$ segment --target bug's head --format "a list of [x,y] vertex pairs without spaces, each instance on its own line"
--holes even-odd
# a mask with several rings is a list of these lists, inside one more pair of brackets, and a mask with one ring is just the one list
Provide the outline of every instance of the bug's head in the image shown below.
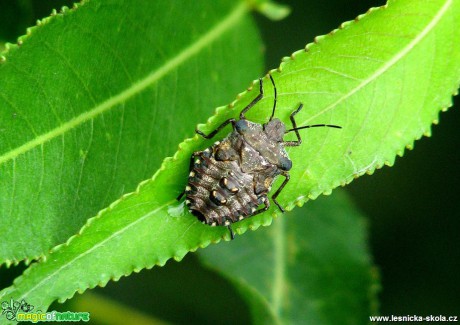
[[277,142],[281,142],[283,141],[283,137],[285,133],[285,127],[284,123],[280,121],[281,120],[275,118],[271,120],[263,125],[264,131],[270,139],[271,139]]
[[282,157],[279,159],[279,163],[278,167],[283,170],[285,171],[289,171],[292,167],[292,161],[287,157]]

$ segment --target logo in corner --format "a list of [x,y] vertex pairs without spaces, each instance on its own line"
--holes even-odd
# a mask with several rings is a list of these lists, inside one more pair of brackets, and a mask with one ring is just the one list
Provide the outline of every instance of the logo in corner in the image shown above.
[[8,321],[15,321],[19,322],[23,321],[36,323],[40,321],[56,321],[60,322],[65,321],[71,321],[76,322],[81,321],[88,322],[90,319],[90,312],[60,312],[54,311],[50,312],[34,311],[34,306],[27,303],[24,299],[20,301],[16,301],[12,299],[9,301],[3,301],[1,304],[1,309],[2,311],[0,317],[5,316]]
[[2,314],[0,315],[5,315],[6,319],[11,321],[16,319],[16,317],[19,312],[28,313],[29,313],[34,310],[34,306],[27,303],[24,299],[21,301],[16,301],[12,299],[9,301],[11,302],[3,301],[1,305],[2,309]]

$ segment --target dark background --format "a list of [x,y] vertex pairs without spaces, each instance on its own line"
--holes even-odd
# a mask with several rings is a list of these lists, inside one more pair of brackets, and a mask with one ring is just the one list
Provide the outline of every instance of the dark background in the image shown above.
[[[394,168],[385,167],[371,176],[363,176],[347,186],[347,190],[360,208],[369,218],[370,246],[381,276],[380,310],[382,315],[459,315],[460,308],[460,214],[457,208],[460,189],[458,167],[460,163],[458,128],[460,124],[459,100],[457,96],[454,106],[440,116],[440,124],[433,127],[432,137],[418,140],[413,151],[406,150],[403,158],[397,158]],[[385,1],[371,0],[348,1],[344,0],[310,1],[281,1],[291,6],[293,13],[283,21],[273,22],[254,14],[266,46],[266,70],[278,67],[281,58],[301,48],[313,40],[314,36],[325,34],[338,27],[344,21],[350,20],[367,11],[369,7],[382,5]],[[72,1],[22,1],[0,0],[0,41],[6,40],[14,42],[16,37],[25,33],[25,28],[35,24],[35,20],[47,16],[53,7],[59,7]],[[168,282],[175,282],[173,274],[192,270],[198,264],[193,254],[182,263],[169,263],[166,267],[157,269],[154,277],[152,272],[143,272],[122,280],[115,285],[110,283],[107,288],[96,290],[105,294],[123,292],[125,300],[132,295],[137,296],[151,286],[155,288],[156,294],[161,295],[162,285],[166,294]],[[23,267],[8,269],[0,268],[0,282],[1,288],[11,283],[12,279],[22,271]],[[229,296],[235,296],[234,290],[211,272],[201,274],[203,283],[214,277]],[[200,293],[196,285],[189,284],[190,296],[182,297],[183,301],[209,294],[204,287]],[[219,313],[226,313],[225,306],[214,305],[212,312],[219,320]],[[247,321],[246,310],[240,310],[239,317],[232,320]],[[165,301],[164,306],[176,307],[181,301]],[[209,309],[203,307],[203,316],[211,322]],[[139,304],[140,309],[151,310],[151,306]],[[212,299],[202,302],[213,304]],[[21,12],[23,19],[16,19]]]

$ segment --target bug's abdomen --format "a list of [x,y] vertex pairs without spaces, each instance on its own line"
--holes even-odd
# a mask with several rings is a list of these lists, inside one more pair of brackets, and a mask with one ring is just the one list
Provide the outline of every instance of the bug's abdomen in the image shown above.
[[254,181],[253,174],[243,173],[240,168],[237,161],[216,161],[209,150],[195,156],[195,161],[190,172],[188,183],[186,190],[186,203],[192,213],[205,223],[211,225],[225,225],[235,222],[253,214],[261,203],[260,199],[254,192]]

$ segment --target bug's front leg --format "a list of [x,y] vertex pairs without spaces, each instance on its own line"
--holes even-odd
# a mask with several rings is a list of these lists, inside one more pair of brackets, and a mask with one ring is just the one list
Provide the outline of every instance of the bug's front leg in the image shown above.
[[303,104],[300,104],[298,108],[294,111],[291,113],[290,118],[293,128],[285,131],[285,133],[288,133],[294,131],[296,135],[297,139],[297,141],[284,141],[282,145],[290,147],[293,146],[300,146],[302,142],[302,140],[299,132],[298,131],[302,129],[321,127],[323,127],[336,128],[341,129],[341,127],[336,125],[324,124],[317,124],[298,127],[297,127],[295,119],[295,115],[303,108]]
[[196,133],[207,139],[211,139],[213,137],[222,129],[227,125],[230,123],[231,123],[234,128],[236,121],[234,118],[231,118],[225,121],[213,131],[207,135],[205,134],[201,131],[197,129],[196,128]]
[[[259,81],[259,95],[250,102],[240,113],[240,119],[245,119],[245,113],[251,108],[258,102],[262,99],[264,95],[263,82],[262,78],[260,78]],[[273,81],[271,75],[270,76],[270,77],[273,83]]]
[[296,141],[286,141],[284,142],[284,146],[297,146],[301,145],[302,141],[302,140],[298,131],[295,119],[295,115],[303,108],[303,104],[300,104],[298,108],[294,111],[291,113],[290,118],[293,128],[291,130],[295,131],[296,136],[298,140]]
[[284,208],[278,203],[276,199],[282,190],[288,182],[290,180],[290,176],[288,172],[282,172],[281,175],[285,177],[285,179],[281,185],[272,197],[273,200],[276,205],[277,205],[281,212],[285,212]]

